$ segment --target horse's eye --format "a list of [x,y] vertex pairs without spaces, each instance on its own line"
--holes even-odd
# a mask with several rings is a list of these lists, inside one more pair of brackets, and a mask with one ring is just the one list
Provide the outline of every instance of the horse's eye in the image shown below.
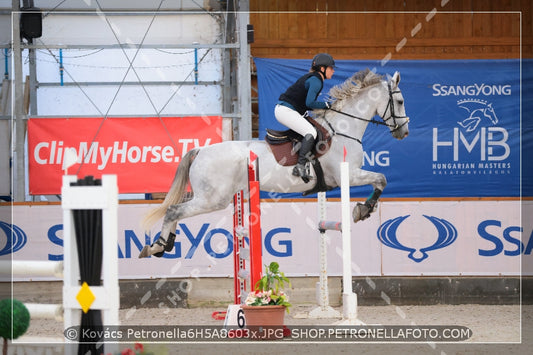
[[399,100],[397,101],[398,105],[403,105],[404,101],[405,100]]

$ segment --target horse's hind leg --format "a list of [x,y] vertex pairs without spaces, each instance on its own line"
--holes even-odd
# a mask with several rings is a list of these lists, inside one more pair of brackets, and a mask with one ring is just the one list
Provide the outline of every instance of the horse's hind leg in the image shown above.
[[217,204],[213,203],[206,203],[206,199],[196,197],[189,201],[171,206],[167,208],[163,221],[160,237],[153,243],[149,246],[145,246],[139,255],[139,259],[153,255],[157,257],[162,257],[165,252],[170,252],[174,247],[175,234],[177,223],[181,219],[225,208],[230,202]]
[[174,248],[175,232],[178,220],[191,215],[190,213],[186,215],[183,213],[187,206],[191,201],[170,206],[166,211],[163,222],[160,237],[153,243],[149,246],[144,246],[138,258],[150,257],[149,256],[153,255],[157,257],[162,257],[165,252],[170,252]]

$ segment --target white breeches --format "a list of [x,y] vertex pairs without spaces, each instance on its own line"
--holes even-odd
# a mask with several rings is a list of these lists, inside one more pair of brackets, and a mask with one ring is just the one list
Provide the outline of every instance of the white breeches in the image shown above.
[[275,116],[278,121],[279,122],[284,125],[296,132],[305,137],[307,134],[311,134],[316,140],[317,134],[316,130],[311,123],[310,123],[302,116],[296,111],[286,106],[277,104],[275,107]]

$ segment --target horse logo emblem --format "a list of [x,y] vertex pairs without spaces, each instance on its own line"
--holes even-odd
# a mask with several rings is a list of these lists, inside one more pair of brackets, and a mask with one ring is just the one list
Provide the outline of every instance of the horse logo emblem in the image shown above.
[[6,237],[6,243],[4,247],[0,251],[0,256],[9,254],[14,253],[19,250],[25,245],[27,241],[27,237],[23,230],[17,226],[0,221],[0,228],[4,233]]
[[488,103],[487,101],[479,99],[465,99],[457,101],[457,105],[464,109],[468,112],[468,117],[461,121],[456,122],[467,131],[465,132],[470,132],[475,131],[484,117],[491,121],[493,125],[498,124],[498,119],[492,106],[492,103]]
[[391,219],[383,223],[379,228],[377,232],[378,239],[385,245],[392,248],[408,252],[408,257],[414,261],[419,263],[429,257],[428,252],[446,247],[452,244],[457,238],[457,230],[451,223],[443,219],[431,216],[422,215],[427,219],[435,226],[438,232],[438,238],[432,245],[419,249],[419,253],[417,253],[417,249],[402,244],[398,239],[396,233],[399,225],[411,215],[407,215]]

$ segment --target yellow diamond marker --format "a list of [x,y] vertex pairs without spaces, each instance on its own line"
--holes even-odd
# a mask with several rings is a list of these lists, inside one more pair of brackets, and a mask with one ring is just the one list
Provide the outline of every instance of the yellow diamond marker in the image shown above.
[[89,286],[86,282],[83,282],[81,288],[76,297],[77,300],[81,306],[84,313],[87,313],[90,307],[94,301],[95,297],[91,290]]

